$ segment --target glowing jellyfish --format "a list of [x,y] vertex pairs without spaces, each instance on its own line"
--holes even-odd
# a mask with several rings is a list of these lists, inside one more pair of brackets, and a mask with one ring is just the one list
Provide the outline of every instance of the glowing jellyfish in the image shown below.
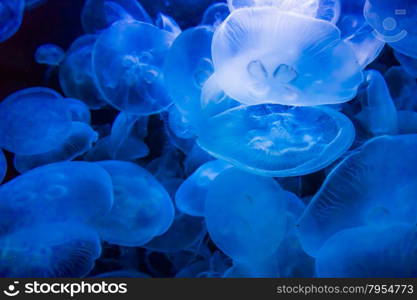
[[163,30],[167,31],[171,33],[176,37],[182,32],[181,28],[180,27],[177,23],[172,17],[165,15],[161,13],[158,13],[155,23],[157,27]]
[[113,205],[113,194],[111,178],[105,170],[94,163],[80,162],[64,162],[43,166],[32,170],[0,186],[0,210],[2,217],[0,222],[3,234],[15,231],[28,226],[32,226],[41,222],[57,222],[78,221],[89,222],[108,213]]
[[245,104],[274,103],[301,106],[342,103],[350,100],[356,96],[357,88],[363,79],[361,68],[351,47],[341,40],[340,32],[332,23],[286,12],[273,8],[262,7],[260,8],[245,8],[234,11],[218,29],[213,37],[212,52],[214,67],[219,84],[227,95]]
[[217,28],[228,16],[230,12],[229,9],[228,5],[225,3],[215,3],[206,9],[206,10],[202,18],[201,25],[212,26],[213,28]]
[[15,155],[14,162],[15,169],[22,173],[23,173],[40,166],[58,162],[70,161],[80,156],[92,148],[93,143],[97,142],[98,135],[89,125],[79,122],[72,122],[71,130],[69,135],[64,142],[49,152],[33,155]]
[[2,182],[7,172],[7,162],[4,154],[2,150],[0,148],[0,183]]
[[101,255],[101,245],[98,236],[94,231],[87,227],[76,223],[44,223],[46,224],[33,225],[10,234],[0,236],[0,272],[0,277],[53,278],[59,277],[68,278],[74,278],[86,276],[93,269],[95,260]]
[[0,3],[0,42],[3,42],[8,39],[16,33],[20,27],[22,22],[24,9],[25,5],[25,0],[12,0],[14,1],[6,0],[1,0]]
[[104,32],[98,39],[93,52],[93,68],[99,88],[109,104],[122,111],[145,115],[159,112],[171,105],[171,100],[165,89],[164,76],[161,69],[164,63],[165,56],[175,37],[173,34],[149,24],[135,21],[121,22],[116,23]]
[[410,0],[401,0],[397,1],[385,0],[367,0],[364,9],[364,13],[366,20],[375,30],[375,36],[386,42],[397,51],[405,55],[415,58],[417,58],[417,50],[415,46],[417,42],[417,30],[415,25],[415,21],[417,14],[417,2]]
[[86,0],[81,16],[82,25],[86,33],[97,33],[109,27],[114,23],[121,20],[135,20],[150,23],[152,23],[152,20],[138,0]]
[[180,187],[176,193],[175,202],[176,200],[176,205],[180,211],[190,215],[204,217],[205,215],[205,206],[206,196],[211,184],[221,172],[232,167],[230,164],[219,160],[211,161],[203,165],[194,172]]
[[153,238],[166,232],[173,222],[174,216],[174,208],[171,200],[167,192],[155,178],[144,169],[133,163],[117,161],[106,161],[98,163],[112,176],[114,195],[114,204],[112,210],[97,221],[97,228],[102,238],[106,241],[113,244],[132,247],[142,246]]
[[318,254],[316,267],[318,277],[345,278],[413,278],[417,276],[417,235],[416,226],[400,224],[379,228],[370,226],[368,227],[358,227],[339,232],[328,240],[320,250]]
[[417,171],[415,167],[417,160],[417,156],[414,151],[409,151],[417,146],[417,135],[403,135],[399,136],[385,136],[372,139],[350,155],[344,160],[329,174],[320,190],[309,204],[299,222],[299,230],[301,241],[306,252],[313,256],[317,255],[319,249],[332,235],[342,230],[358,226],[369,225],[379,226],[398,222],[415,224],[417,219],[417,207],[414,200],[417,194]]
[[57,66],[61,63],[65,56],[65,54],[64,50],[60,47],[56,45],[52,44],[45,44],[38,47],[35,53],[35,59],[37,63],[42,64],[53,66]]
[[202,148],[215,157],[226,161],[247,171],[266,176],[277,177],[299,176],[315,172],[329,165],[342,155],[351,146],[355,136],[355,131],[351,122],[342,114],[331,109],[315,107],[291,107],[276,105],[257,105],[247,107],[241,106],[215,116],[207,121],[205,129],[199,133],[198,143]]
[[285,210],[286,200],[286,194],[273,179],[254,175],[232,168],[219,174],[209,188],[205,205],[206,224],[211,238],[221,250],[236,261],[244,263],[257,263],[272,255],[276,251],[284,236],[286,220]]
[[91,120],[91,114],[88,106],[83,102],[79,100],[70,98],[67,98],[64,100],[69,108],[71,116],[71,120],[74,122],[82,122],[88,124],[90,124]]
[[98,36],[92,35],[84,35],[77,39],[71,46],[67,52],[64,60],[60,66],[59,75],[60,84],[66,96],[72,98],[79,99],[86,103],[91,109],[99,109],[105,105],[105,103],[93,79],[92,60],[92,55],[93,47]]
[[29,155],[42,153],[51,150],[63,142],[70,132],[71,124],[70,113],[63,98],[54,91],[46,88],[28,88],[30,89],[21,90],[11,95],[0,103],[0,146],[5,149],[16,154]]

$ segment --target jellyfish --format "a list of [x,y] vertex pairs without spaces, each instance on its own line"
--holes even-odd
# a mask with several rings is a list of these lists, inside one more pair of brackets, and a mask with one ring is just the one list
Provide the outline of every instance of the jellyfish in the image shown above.
[[59,73],[59,82],[66,96],[72,98],[79,99],[86,103],[91,109],[100,109],[106,104],[94,81],[92,66],[92,55],[93,47],[98,36],[92,35],[84,35],[79,38],[72,44],[60,66]]
[[341,39],[339,29],[329,22],[281,11],[270,7],[256,7],[235,10],[218,29],[213,37],[212,50],[214,69],[220,86],[228,96],[242,103],[249,104],[273,103],[298,106],[309,106],[325,104],[334,104],[346,102],[354,98],[358,87],[363,80],[362,69],[352,48]]
[[93,269],[95,260],[101,255],[101,246],[100,241],[96,232],[87,226],[76,223],[44,223],[42,224],[31,225],[17,231],[0,237],[0,276],[16,278],[20,277],[29,278],[77,278],[85,276]]
[[366,0],[340,0],[340,15],[338,20],[336,24],[338,28],[339,28],[341,32],[342,38],[347,38],[354,35],[358,32],[362,30],[366,27],[369,26],[366,21],[363,14],[364,6]]
[[158,13],[155,23],[157,27],[163,30],[167,31],[171,33],[176,37],[182,32],[182,31],[180,27],[175,20],[171,17],[161,13]]
[[167,231],[173,222],[174,216],[174,208],[171,200],[167,192],[155,178],[144,169],[135,164],[129,162],[115,161],[105,161],[97,163],[109,173],[113,181],[114,197],[114,204],[112,210],[97,221],[96,227],[102,239],[112,244],[131,247],[137,247],[142,246],[156,236],[161,235]]
[[163,116],[166,124],[167,130],[172,132],[176,137],[184,139],[191,139],[195,137],[195,133],[193,127],[190,123],[179,110],[176,105],[173,105],[168,108],[166,113]]
[[230,12],[229,9],[228,5],[225,3],[215,3],[206,9],[202,18],[201,25],[211,26],[215,29],[227,18]]
[[341,231],[330,238],[318,252],[316,268],[318,277],[345,278],[415,278],[417,274],[417,233],[415,225],[395,224],[380,228],[371,226],[357,227]]
[[400,63],[403,68],[408,74],[409,75],[414,78],[417,78],[417,58],[413,58],[402,54],[396,51],[394,51],[395,56],[396,58]]
[[21,90],[12,94],[0,103],[0,147],[17,154],[26,155],[32,155],[46,152],[54,148],[64,141],[70,132],[71,126],[70,112],[63,98],[57,93],[51,89],[38,87]]
[[67,102],[65,103],[69,108],[71,116],[71,120],[74,122],[82,122],[88,124],[92,123],[91,122],[91,114],[88,106],[82,101],[75,99],[71,98],[67,98],[63,101]]
[[417,135],[386,136],[381,136],[368,141],[361,147],[352,153],[333,169],[324,182],[321,188],[311,201],[298,223],[299,234],[304,250],[312,256],[316,256],[321,246],[333,235],[342,230],[354,227],[370,225],[379,226],[400,222],[407,224],[415,224],[417,219],[417,207],[414,200],[417,194],[417,171],[415,167],[417,160],[417,155],[412,151],[417,145]]
[[206,163],[200,167],[185,181],[183,183],[177,191],[175,198],[176,205],[180,211],[189,215],[199,217],[205,217],[205,208],[206,196],[211,184],[216,178],[220,174],[227,169],[233,167],[229,164],[220,160],[215,160]]
[[87,124],[79,122],[72,122],[71,131],[69,135],[64,142],[52,150],[44,153],[33,155],[15,155],[14,162],[15,169],[21,173],[24,173],[34,168],[53,163],[73,160],[85,153],[92,148],[93,144],[97,141],[98,137],[97,133]]
[[135,20],[149,23],[153,23],[151,18],[142,6],[139,1],[135,0],[86,0],[81,16],[82,25],[86,33],[94,34],[106,29],[116,22],[122,20]]
[[398,130],[398,119],[397,110],[391,97],[386,83],[384,77],[379,72],[372,70],[365,72],[366,82],[365,80],[366,90],[365,94],[359,97],[362,103],[362,110],[356,117],[367,132],[374,136],[389,134],[396,134]]
[[417,3],[413,0],[401,0],[397,1],[385,0],[366,0],[364,11],[364,15],[367,21],[374,29],[375,36],[387,43],[398,52],[410,57],[417,58],[417,50],[415,46],[417,42],[417,32],[415,24],[415,19],[417,15]]
[[7,172],[7,161],[4,154],[2,150],[0,148],[0,183],[2,182],[5,177],[5,176]]
[[286,223],[285,208],[287,195],[273,179],[254,175],[249,173],[243,172],[235,168],[230,168],[219,174],[209,187],[205,203],[205,220],[210,237],[221,250],[235,261],[247,266],[257,266],[266,259],[274,254],[284,237]]
[[25,5],[25,0],[12,0],[14,1],[6,0],[1,0],[0,3],[0,43],[8,39],[16,33],[20,27],[22,22]]
[[149,24],[135,21],[127,22],[120,21],[114,24],[100,35],[93,52],[93,67],[96,80],[100,90],[105,97],[107,102],[119,110],[130,113],[148,115],[163,111],[172,103],[165,88],[162,70],[166,54],[175,38],[173,34]]
[[94,163],[82,162],[61,162],[47,165],[34,169],[0,186],[0,212],[3,217],[0,221],[1,227],[0,235],[14,232],[22,228],[35,225],[41,222],[65,222],[74,221],[88,223],[108,213],[113,205],[113,192],[111,178],[105,170]]
[[64,50],[60,47],[54,44],[45,44],[38,47],[35,53],[35,59],[38,64],[43,64],[53,66],[57,66],[61,63],[65,56],[65,54]]
[[265,105],[243,106],[237,107],[215,116],[207,121],[205,130],[200,132],[198,138],[198,144],[215,158],[224,160],[242,169],[259,175],[275,177],[299,176],[312,173],[324,168],[333,162],[349,149],[355,137],[355,131],[351,122],[342,114],[334,110],[322,107],[293,107],[263,104]]

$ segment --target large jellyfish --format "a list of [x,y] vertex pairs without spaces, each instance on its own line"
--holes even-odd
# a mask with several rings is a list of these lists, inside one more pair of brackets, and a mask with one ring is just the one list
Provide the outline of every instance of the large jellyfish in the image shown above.
[[415,58],[417,58],[417,50],[415,46],[417,42],[417,30],[415,24],[415,20],[417,16],[417,2],[413,0],[400,0],[396,1],[388,0],[367,0],[364,9],[364,14],[367,21],[374,29],[375,36],[386,42],[397,51],[405,55]]
[[103,98],[95,84],[93,76],[92,61],[92,53],[94,45],[98,37],[94,35],[84,35],[79,38],[72,44],[60,66],[59,75],[60,84],[66,96],[72,98],[79,99],[86,103],[91,109],[99,109],[105,105],[104,99]]
[[417,156],[415,152],[409,150],[417,148],[417,135],[402,135],[400,136],[384,136],[372,139],[345,159],[329,174],[320,190],[311,201],[299,221],[299,232],[303,247],[310,255],[315,256],[324,242],[334,234],[342,230],[353,227],[367,225],[380,226],[397,222],[415,224],[417,220],[417,206],[414,200],[417,194]]
[[350,100],[355,97],[359,85],[363,79],[362,70],[351,47],[341,40],[340,32],[332,23],[282,11],[275,8],[261,7],[259,8],[246,8],[235,10],[218,29],[213,37],[212,50],[214,67],[218,81],[223,90],[231,97],[245,104],[274,103],[301,106],[342,103]]
[[153,238],[166,232],[173,222],[174,216],[174,209],[173,204],[167,192],[155,178],[144,169],[133,163],[117,161],[106,161],[98,163],[110,174],[113,182],[114,196],[114,204],[112,210],[97,221],[97,228],[102,239],[110,243],[125,246],[135,247],[142,246]]
[[2,182],[7,172],[7,162],[4,154],[2,150],[0,148],[0,183]]
[[315,107],[292,107],[276,105],[265,105],[243,106],[232,109],[217,115],[207,121],[204,128],[199,132],[198,143],[202,148],[218,159],[222,159],[242,169],[261,175],[276,177],[298,176],[315,172],[329,165],[342,155],[351,146],[355,136],[354,126],[343,114],[331,109]]
[[340,232],[331,237],[320,250],[317,257],[316,269],[318,277],[345,278],[415,278],[417,275],[417,231],[415,225],[396,224],[396,225],[379,228],[370,226],[352,228]]
[[28,88],[30,89],[21,90],[11,95],[0,103],[0,147],[17,154],[28,155],[43,153],[53,149],[65,140],[69,133],[71,128],[71,120],[70,112],[63,98],[54,91],[46,88]]
[[44,223],[46,224],[32,225],[15,232],[0,237],[0,277],[53,278],[59,277],[68,278],[74,278],[86,276],[93,269],[95,260],[101,255],[101,248],[100,241],[96,232],[85,226],[75,223]]
[[37,63],[42,64],[53,66],[57,66],[61,63],[65,56],[65,54],[64,50],[60,47],[54,44],[45,44],[38,47],[35,53],[35,59]]
[[102,33],[96,43],[93,53],[93,68],[98,86],[109,104],[122,111],[126,112],[146,115],[160,112],[171,104],[171,100],[166,91],[164,83],[164,76],[162,70],[166,54],[175,38],[175,35],[150,24],[134,21],[129,22],[121,21],[114,24]]
[[15,34],[18,30],[22,22],[25,5],[25,0],[1,0],[0,3],[0,43],[6,40]]

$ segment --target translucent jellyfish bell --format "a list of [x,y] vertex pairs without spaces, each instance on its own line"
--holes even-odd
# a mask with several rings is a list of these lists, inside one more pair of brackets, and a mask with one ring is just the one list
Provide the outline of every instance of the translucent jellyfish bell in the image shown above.
[[71,115],[71,120],[74,122],[82,122],[88,124],[90,124],[91,120],[91,114],[88,106],[83,102],[79,100],[71,98],[67,98],[64,100],[69,108]]
[[64,58],[65,54],[64,50],[60,47],[56,45],[52,44],[45,44],[38,47],[35,53],[35,59],[37,63],[42,64],[53,66],[58,66]]
[[2,150],[0,148],[0,183],[2,182],[7,172],[7,162],[4,154]]
[[157,27],[161,29],[172,33],[176,38],[182,31],[180,27],[175,20],[171,17],[161,13],[158,13],[155,23]]
[[414,200],[417,194],[417,171],[415,167],[417,163],[417,156],[414,151],[409,150],[417,148],[417,135],[402,135],[398,136],[384,136],[372,139],[350,155],[344,160],[329,174],[320,190],[311,201],[299,221],[299,233],[304,250],[311,255],[316,256],[321,246],[334,234],[342,230],[354,227],[367,225],[380,226],[398,222],[411,224],[415,224],[417,219],[417,207]]
[[156,179],[144,169],[133,163],[117,161],[105,161],[99,163],[110,175],[113,181],[114,197],[114,204],[112,210],[97,221],[97,228],[102,238],[109,243],[125,246],[134,247],[142,246],[153,238],[166,232],[173,222],[175,211],[170,197],[166,191]]
[[396,224],[394,225],[380,228],[374,227],[358,227],[342,231],[331,237],[320,250],[317,259],[316,269],[318,277],[343,278],[415,278],[417,275],[417,233],[415,225]]
[[18,30],[22,22],[25,5],[25,0],[12,0],[14,1],[6,0],[1,0],[0,3],[0,43],[3,42],[15,34]]
[[69,133],[71,128],[71,119],[70,112],[63,99],[59,94],[52,90],[45,88],[30,88],[16,92],[8,97],[0,103],[0,146],[5,149],[16,154],[29,155],[43,153],[53,149],[65,140]]
[[93,54],[93,68],[98,86],[109,104],[122,111],[139,114],[147,115],[160,112],[171,104],[171,100],[165,88],[162,70],[166,54],[175,38],[173,34],[146,23],[133,21],[121,22],[116,23],[101,34],[95,46]]
[[215,3],[206,9],[206,10],[202,18],[201,25],[212,26],[213,28],[217,28],[228,16],[230,13],[228,6],[226,3]]
[[228,110],[207,120],[206,126],[199,131],[198,143],[202,148],[218,159],[222,159],[234,165],[247,171],[266,176],[279,177],[297,176],[312,173],[326,167],[342,155],[351,146],[355,136],[355,131],[351,122],[342,114],[331,109],[315,107],[291,107],[276,105],[256,105],[247,107],[242,106]]
[[0,239],[0,273],[1,277],[9,277],[16,278],[20,277],[29,278],[54,278],[58,277],[67,278],[74,278],[86,276],[93,269],[95,260],[101,255],[101,244],[96,232],[85,226],[75,223],[46,223],[38,225],[33,225],[10,234],[1,236]]
[[299,106],[342,103],[350,100],[355,97],[358,85],[363,81],[362,71],[352,48],[341,40],[340,32],[332,23],[282,11],[276,8],[262,7],[260,8],[245,8],[234,11],[218,29],[213,37],[212,52],[214,67],[219,84],[227,95],[245,104],[274,103]]

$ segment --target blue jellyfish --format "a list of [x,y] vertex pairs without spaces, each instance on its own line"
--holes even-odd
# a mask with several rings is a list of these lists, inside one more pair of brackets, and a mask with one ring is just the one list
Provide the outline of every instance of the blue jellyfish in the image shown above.
[[192,216],[203,217],[205,216],[205,208],[206,196],[211,184],[216,178],[220,174],[225,170],[232,167],[230,164],[220,160],[215,160],[206,163],[196,170],[180,187],[176,193],[175,199],[176,205],[180,211]]
[[391,97],[386,83],[384,77],[377,71],[372,70],[365,73],[366,80],[364,84],[366,85],[366,92],[362,95],[359,98],[362,104],[362,110],[356,117],[364,128],[366,132],[374,136],[389,134],[396,134],[398,130],[398,119],[397,110]]
[[102,239],[110,243],[124,246],[135,247],[142,246],[153,238],[166,232],[173,222],[174,216],[174,208],[171,200],[167,192],[155,178],[144,169],[135,164],[129,162],[113,161],[105,161],[97,163],[109,173],[113,181],[114,197],[114,204],[112,210],[97,221],[96,227]]
[[155,23],[157,27],[163,30],[167,31],[171,33],[176,37],[182,32],[182,31],[180,27],[175,20],[171,17],[162,13],[158,13]]
[[113,204],[113,192],[111,178],[105,170],[96,164],[85,162],[63,162],[43,166],[32,170],[0,186],[0,212],[3,217],[0,221],[1,227],[0,235],[13,232],[24,227],[31,226],[40,222],[59,222],[76,221],[91,222],[109,212]]
[[17,171],[23,173],[40,166],[58,162],[70,161],[80,156],[90,150],[98,138],[98,134],[87,124],[79,122],[72,122],[71,132],[64,142],[52,150],[44,153],[33,155],[15,155],[14,161],[14,165]]
[[363,29],[368,26],[364,17],[363,12],[364,6],[366,0],[340,0],[340,15],[338,20],[336,24],[338,28],[339,28],[341,32],[342,38],[347,38],[355,34]]
[[38,64],[43,64],[53,66],[58,66],[63,60],[65,56],[65,54],[64,50],[60,47],[54,44],[45,44],[38,47],[35,53],[35,59]]
[[206,9],[202,18],[201,25],[212,26],[213,28],[217,28],[228,16],[230,13],[228,5],[225,3],[215,3]]
[[121,111],[138,114],[147,115],[160,112],[171,104],[171,100],[165,88],[162,70],[166,54],[175,38],[173,34],[149,24],[135,21],[127,22],[121,21],[114,24],[100,35],[93,52],[93,69],[99,87],[107,102]]
[[415,21],[417,14],[417,2],[413,0],[401,0],[397,1],[385,0],[366,0],[364,11],[364,15],[367,21],[374,29],[375,36],[386,42],[397,51],[407,56],[417,58],[417,50],[415,46],[417,42],[417,30],[415,25]]
[[43,223],[38,225],[31,224],[27,227],[20,230],[0,237],[0,277],[10,277],[14,278],[18,277],[31,278],[54,278],[58,277],[69,278],[73,278],[82,277],[86,275],[93,269],[95,260],[101,255],[101,245],[97,233],[88,227],[75,223]]
[[25,5],[25,0],[12,0],[14,1],[6,0],[1,0],[0,3],[0,43],[8,39],[16,33],[20,27],[22,22]]
[[2,182],[7,172],[7,162],[4,154],[2,150],[0,148],[0,183]]
[[75,99],[71,98],[67,98],[63,101],[67,102],[65,103],[69,108],[71,116],[71,120],[74,122],[82,122],[88,124],[92,123],[91,122],[91,114],[88,106],[82,101]]
[[306,17],[301,15],[284,12],[276,8],[266,7],[236,9],[217,30],[213,38],[212,51],[214,67],[219,84],[226,94],[238,101],[245,104],[273,103],[300,106],[343,103],[354,98],[358,87],[363,79],[362,70],[351,47],[341,40],[340,31],[330,22]]
[[312,256],[316,256],[321,246],[333,235],[342,230],[354,227],[368,225],[380,226],[397,222],[415,224],[417,219],[417,207],[414,202],[417,192],[417,171],[415,167],[417,163],[417,155],[412,151],[417,145],[417,135],[401,135],[399,136],[384,136],[375,138],[369,141],[350,155],[331,171],[320,190],[311,201],[300,220],[298,225],[301,241],[306,252]]
[[184,139],[191,139],[195,137],[195,131],[193,127],[180,111],[176,105],[173,105],[168,108],[167,112],[163,115],[167,127],[167,130],[172,132],[176,137]]
[[298,176],[312,173],[326,167],[340,157],[351,146],[355,136],[355,131],[351,122],[342,114],[334,110],[322,107],[293,107],[263,104],[265,105],[243,106],[232,109],[215,116],[207,121],[205,129],[199,132],[198,143],[202,148],[215,157],[226,161],[244,170],[265,176],[278,177]]
[[104,100],[94,82],[92,64],[92,51],[97,38],[95,35],[84,35],[79,38],[72,44],[60,66],[59,73],[59,79],[61,87],[67,97],[79,99],[86,103],[91,109],[99,109],[105,105]]
[[85,32],[92,34],[97,33],[109,27],[114,23],[121,20],[136,20],[149,23],[153,23],[151,18],[142,6],[139,1],[135,0],[86,0],[81,16],[81,21]]
[[396,58],[400,63],[403,68],[408,74],[414,78],[417,78],[417,58],[413,58],[402,54],[396,51],[394,53]]
[[29,88],[17,92],[11,95],[0,103],[0,147],[17,154],[28,155],[43,153],[53,149],[65,140],[70,131],[71,125],[70,112],[63,99],[59,94],[52,90],[45,88]]
[[381,228],[370,226],[358,227],[345,230],[338,233],[331,237],[318,252],[316,268],[318,277],[345,278],[415,278],[417,275],[417,233],[415,225],[394,224],[396,225],[386,226]]

